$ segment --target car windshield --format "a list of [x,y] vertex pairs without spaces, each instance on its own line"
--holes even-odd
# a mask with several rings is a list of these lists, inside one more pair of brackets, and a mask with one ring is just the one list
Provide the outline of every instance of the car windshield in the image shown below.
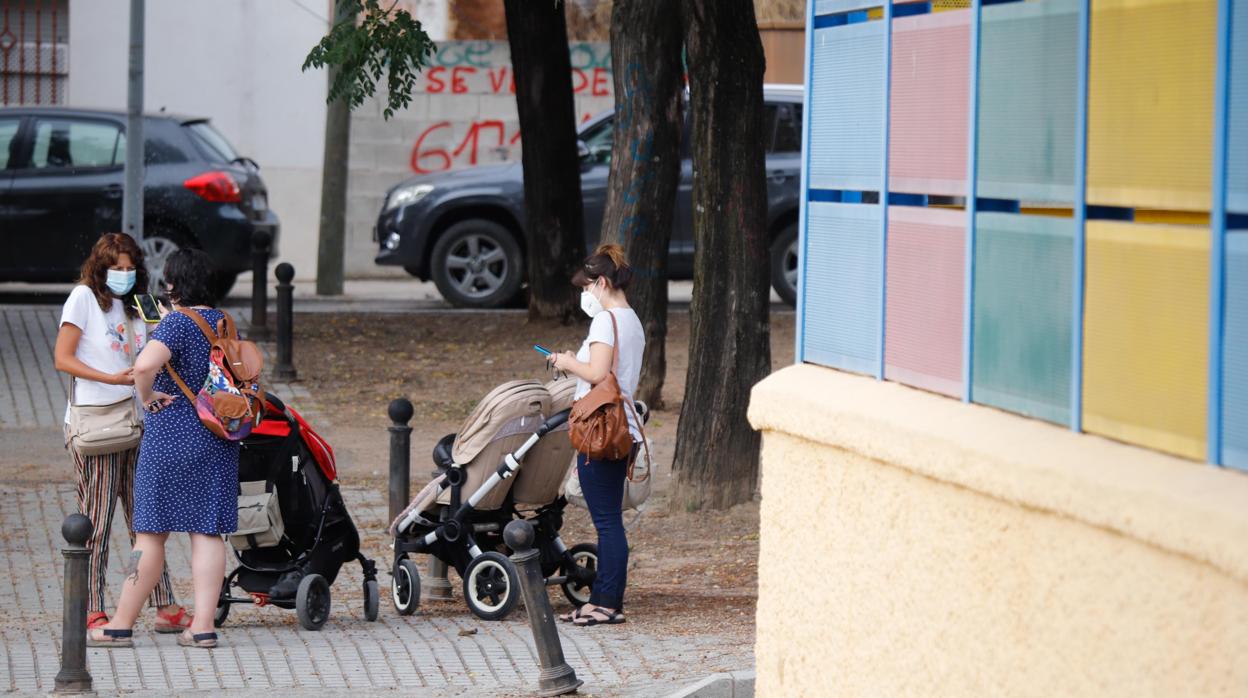
[[588,148],[591,157],[595,162],[610,163],[613,135],[613,117],[608,117],[582,131],[579,136]]
[[234,161],[239,157],[237,153],[229,143],[210,123],[201,121],[188,124],[187,128],[203,151],[205,156],[212,160],[227,163]]

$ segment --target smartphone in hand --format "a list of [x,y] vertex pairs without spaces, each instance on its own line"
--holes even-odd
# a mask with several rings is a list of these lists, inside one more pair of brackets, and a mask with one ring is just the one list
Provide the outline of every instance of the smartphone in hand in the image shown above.
[[540,345],[537,344],[533,345],[533,349],[544,356],[549,357],[553,352]]
[[154,297],[150,294],[135,294],[134,298],[136,305],[143,320],[148,323],[157,323],[161,321],[161,316],[160,309]]

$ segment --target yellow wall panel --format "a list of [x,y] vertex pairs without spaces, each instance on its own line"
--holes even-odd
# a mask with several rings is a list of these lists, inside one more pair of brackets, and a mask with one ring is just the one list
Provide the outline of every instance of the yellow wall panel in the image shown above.
[[1216,7],[1214,0],[1092,0],[1089,83],[1087,200],[1090,204],[1202,211],[1210,208]]
[[1086,431],[1196,459],[1203,459],[1206,453],[1208,301],[1210,230],[1199,227],[1092,221],[1087,224],[1087,250],[1083,406],[1083,424]]

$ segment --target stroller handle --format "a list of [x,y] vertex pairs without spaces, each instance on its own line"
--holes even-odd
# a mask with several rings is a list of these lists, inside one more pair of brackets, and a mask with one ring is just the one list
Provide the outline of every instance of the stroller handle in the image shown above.
[[570,413],[570,408],[559,412],[546,419],[538,431],[539,437],[564,425],[568,420]]

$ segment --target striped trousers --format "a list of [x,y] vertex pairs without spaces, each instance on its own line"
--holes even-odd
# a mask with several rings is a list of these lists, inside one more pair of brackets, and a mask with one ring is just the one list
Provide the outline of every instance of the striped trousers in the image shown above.
[[[77,492],[79,511],[91,520],[93,529],[87,545],[91,552],[89,560],[88,613],[105,611],[106,576],[109,552],[109,535],[117,501],[121,501],[131,545],[136,541],[132,524],[133,488],[138,449],[97,456],[82,456],[71,448],[78,476]],[[151,605],[156,608],[176,603],[166,563],[159,581],[150,598]]]

